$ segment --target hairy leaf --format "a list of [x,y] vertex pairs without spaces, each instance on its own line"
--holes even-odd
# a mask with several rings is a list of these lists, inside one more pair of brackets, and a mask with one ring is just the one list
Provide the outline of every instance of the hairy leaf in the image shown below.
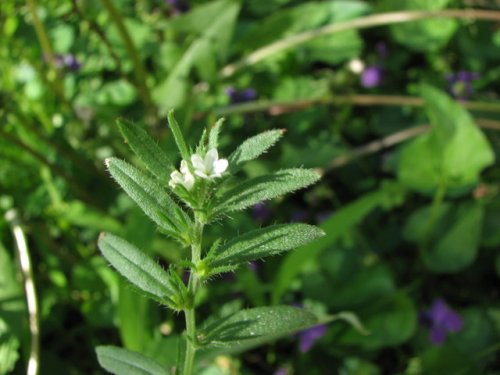
[[232,240],[219,248],[215,253],[214,258],[209,261],[210,266],[216,267],[239,264],[264,257],[274,255],[306,244],[324,235],[324,231],[317,227],[305,224],[283,224],[260,229],[242,235]]
[[139,353],[112,346],[98,346],[96,350],[99,364],[105,369],[110,372],[117,375],[167,375],[168,373],[161,365],[149,358]]
[[124,120],[118,120],[117,124],[123,136],[132,150],[139,158],[149,170],[152,173],[162,181],[167,182],[170,178],[170,174],[174,167],[166,154],[150,136],[139,126]]
[[219,198],[215,205],[214,215],[240,210],[258,203],[265,200],[271,199],[290,192],[306,187],[319,180],[320,176],[317,172],[309,169],[298,169],[288,169],[251,179],[236,186],[225,193]]
[[213,148],[218,148],[218,142],[220,130],[224,122],[224,118],[220,118],[210,130],[208,138],[208,148],[209,150]]
[[247,161],[255,159],[265,152],[277,142],[283,135],[285,131],[282,129],[274,129],[276,130],[271,130],[261,133],[246,140],[229,156],[229,165],[232,171],[239,169],[237,168]]
[[152,259],[136,247],[120,237],[107,233],[102,233],[98,241],[98,246],[104,256],[117,271],[124,277],[141,290],[145,292],[150,296],[155,299],[169,304],[172,299],[175,295],[175,287],[172,283],[167,272],[166,272]]
[[189,160],[190,154],[184,138],[179,126],[174,116],[174,111],[172,110],[168,112],[168,122],[178,148],[183,159],[187,161]]
[[273,341],[281,337],[289,335],[318,324],[319,320],[315,315],[305,309],[288,306],[273,306],[271,307],[262,307],[244,310],[240,311],[209,324],[204,324],[197,336],[200,340],[207,348],[214,347],[222,347],[231,352],[241,351]]
[[190,220],[186,213],[171,199],[168,193],[164,188],[151,178],[133,166],[125,162],[115,158],[107,158],[106,164],[112,176],[125,191],[154,222],[168,234],[178,239],[184,239],[183,235],[188,229]]

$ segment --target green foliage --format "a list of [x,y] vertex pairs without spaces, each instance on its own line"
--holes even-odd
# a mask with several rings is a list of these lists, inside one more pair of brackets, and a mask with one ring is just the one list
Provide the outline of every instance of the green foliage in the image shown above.
[[[441,19],[437,18],[410,22],[409,23],[393,25],[390,28],[392,34],[397,41],[402,44],[418,51],[434,51],[442,47],[448,43],[457,29],[457,21],[452,19]],[[404,1],[392,0],[384,0],[382,3],[382,8],[387,11],[407,10],[438,11],[444,9],[450,4],[451,0],[408,0]]]
[[176,297],[178,295],[176,286],[167,272],[166,272],[154,261],[140,250],[120,237],[108,233],[104,233],[100,236],[98,244],[101,251],[105,257],[110,263],[119,273],[133,284],[152,298],[174,309],[178,309],[179,307]]
[[229,213],[233,211],[242,210],[263,201],[275,198],[279,196],[308,186],[319,180],[320,176],[316,171],[304,169],[286,169],[270,174],[254,178],[237,185],[220,195],[217,199],[212,213],[214,216]]
[[125,120],[118,120],[117,124],[123,136],[130,147],[152,174],[153,174],[159,179],[164,182],[168,181],[170,173],[174,168],[166,154],[147,133],[147,132],[137,125]]
[[277,339],[315,325],[319,323],[317,317],[313,314],[303,309],[289,306],[272,306],[243,310],[215,321],[208,322],[201,327],[198,337],[202,344],[208,349],[213,347],[218,348],[224,347],[225,351],[234,352],[239,352]]
[[217,248],[213,253],[209,255],[209,266],[214,267],[231,266],[246,263],[246,262],[277,254],[284,251],[291,250],[305,244],[312,242],[325,234],[322,230],[316,227],[304,224],[284,224],[267,227],[244,234],[233,239],[227,243]]
[[252,137],[246,140],[240,145],[237,148],[228,158],[231,170],[235,171],[241,167],[246,162],[255,159],[264,153],[278,141],[284,135],[284,130],[280,129],[276,129],[267,131]]
[[428,193],[440,188],[453,192],[459,192],[476,184],[482,170],[494,162],[494,155],[486,138],[466,111],[444,94],[429,86],[422,86],[422,93],[425,100],[425,105],[430,118],[432,127],[431,131],[418,137],[405,146],[401,152],[398,170],[399,179],[407,186],[418,191]]
[[125,191],[154,222],[166,233],[182,242],[187,241],[187,233],[190,221],[188,215],[182,211],[180,207],[170,198],[169,193],[156,181],[128,163],[115,158],[110,158],[105,161],[109,171],[113,177]]
[[157,363],[139,353],[116,347],[110,346],[98,346],[96,350],[99,363],[106,370],[117,375],[166,375],[169,373]]

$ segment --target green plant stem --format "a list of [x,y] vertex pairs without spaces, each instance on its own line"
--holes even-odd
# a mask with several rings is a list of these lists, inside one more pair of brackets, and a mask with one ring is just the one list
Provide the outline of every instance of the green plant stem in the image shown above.
[[48,81],[53,87],[56,93],[65,101],[64,88],[62,84],[62,80],[60,79],[53,50],[46,30],[38,15],[37,9],[38,5],[36,0],[27,0],[27,4],[31,15],[34,28],[45,58],[49,66]]
[[[423,107],[423,99],[418,97],[397,95],[375,95],[353,94],[347,94],[345,95],[338,95],[308,99],[301,99],[289,101],[256,101],[236,104],[220,108],[214,110],[213,114],[217,116],[225,116],[235,114],[240,114],[260,112],[266,112],[275,116],[302,110],[319,105],[347,105],[370,106],[400,106]],[[468,110],[477,111],[500,113],[500,104],[492,102],[462,101],[458,103]],[[203,114],[196,114],[199,117]]]
[[15,209],[10,209],[5,215],[6,220],[10,223],[13,234],[15,239],[18,255],[21,273],[25,290],[27,309],[28,307],[29,325],[31,338],[30,351],[27,370],[27,375],[36,375],[39,373],[40,351],[40,327],[39,312],[31,258],[25,234],[21,226],[19,214]]
[[[196,349],[195,343],[196,337],[196,328],[195,307],[196,295],[199,288],[200,282],[199,278],[196,272],[192,269],[188,285],[188,290],[190,294],[191,300],[190,306],[184,310],[186,325],[186,348],[184,365],[181,375],[191,375],[193,372],[193,367]],[[201,259],[201,248],[204,224],[203,219],[197,214],[195,214],[195,223],[193,232],[193,242],[191,248],[191,260],[194,265],[198,265]]]
[[372,15],[342,22],[338,22],[315,29],[306,31],[274,42],[255,51],[234,64],[230,64],[223,68],[220,74],[221,78],[226,78],[281,51],[289,49],[323,36],[332,34],[348,30],[361,29],[385,25],[402,23],[432,18],[453,18],[471,20],[469,19],[500,21],[500,11],[469,9],[448,9],[439,11],[405,11],[384,13]]
[[133,66],[135,78],[135,83],[138,89],[139,94],[152,119],[151,120],[155,125],[157,121],[156,109],[151,99],[149,90],[146,84],[147,77],[145,69],[138,52],[132,40],[123,20],[123,18],[113,4],[111,0],[101,0],[101,2],[108,12],[113,22],[117,28],[119,34],[124,44],[126,51],[133,63]]

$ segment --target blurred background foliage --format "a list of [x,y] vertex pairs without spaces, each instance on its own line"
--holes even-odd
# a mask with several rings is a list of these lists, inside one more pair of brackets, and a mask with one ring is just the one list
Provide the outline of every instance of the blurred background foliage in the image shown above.
[[[112,0],[2,0],[0,8],[0,211],[17,209],[28,243],[39,302],[41,374],[100,374],[93,346],[112,343],[150,355],[166,366],[174,364],[183,321],[127,288],[96,251],[96,237],[103,230],[118,234],[153,254],[162,265],[184,257],[185,250],[165,239],[109,178],[102,160],[111,155],[133,160],[114,123],[119,116],[147,128],[174,160],[178,159],[166,123],[166,111],[175,107],[178,119],[191,142],[221,115],[226,117],[221,154],[226,155],[244,138],[270,128],[286,128],[286,139],[261,161],[249,163],[244,172],[251,176],[278,168],[301,165],[322,170],[322,182],[290,198],[261,203],[248,214],[235,214],[231,221],[207,234],[210,240],[276,222],[300,221],[321,224],[328,236],[283,257],[256,263],[216,281],[203,297],[200,312],[207,316],[220,309],[225,313],[270,303],[301,304],[322,315],[351,310],[369,331],[366,335],[343,322],[238,355],[200,358],[206,363],[204,374],[326,374],[359,375],[392,374],[500,374],[500,309],[499,294],[500,258],[500,167],[495,161],[500,150],[500,2],[475,0],[348,1],[254,0],[150,0],[146,1]],[[25,374],[32,340],[12,223],[2,215],[0,222],[0,373]]]

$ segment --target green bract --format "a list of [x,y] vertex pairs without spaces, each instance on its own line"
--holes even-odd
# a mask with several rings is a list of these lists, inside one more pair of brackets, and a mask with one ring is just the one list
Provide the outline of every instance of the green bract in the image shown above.
[[[304,309],[286,306],[264,307],[240,311],[227,318],[205,324],[201,330],[196,329],[196,295],[213,274],[231,271],[244,263],[280,253],[309,243],[325,234],[321,229],[307,224],[292,224],[276,225],[242,234],[226,242],[221,239],[204,248],[203,243],[204,227],[214,218],[221,218],[230,213],[308,186],[321,178],[314,170],[300,168],[288,169],[242,181],[226,188],[226,179],[240,169],[245,162],[256,158],[265,152],[282,137],[284,130],[270,130],[245,140],[226,160],[218,149],[218,141],[222,120],[218,121],[211,129],[204,131],[197,147],[189,147],[171,110],[168,114],[169,125],[181,158],[178,169],[172,164],[166,154],[145,131],[129,122],[119,121],[119,128],[127,142],[151,175],[117,158],[106,158],[106,165],[111,175],[131,198],[158,227],[161,232],[190,248],[190,258],[185,259],[165,271],[155,260],[122,238],[108,233],[101,235],[98,245],[105,258],[123,277],[142,293],[174,310],[183,312],[186,319],[185,352],[178,357],[185,363],[178,363],[179,374],[188,375],[195,371],[195,350],[217,348],[227,353],[252,347],[318,324],[318,317]],[[141,354],[114,347],[99,347],[97,351],[99,362],[106,370],[119,374],[162,374],[167,373],[159,365]],[[187,286],[180,277],[181,268],[189,268],[190,274]]]

